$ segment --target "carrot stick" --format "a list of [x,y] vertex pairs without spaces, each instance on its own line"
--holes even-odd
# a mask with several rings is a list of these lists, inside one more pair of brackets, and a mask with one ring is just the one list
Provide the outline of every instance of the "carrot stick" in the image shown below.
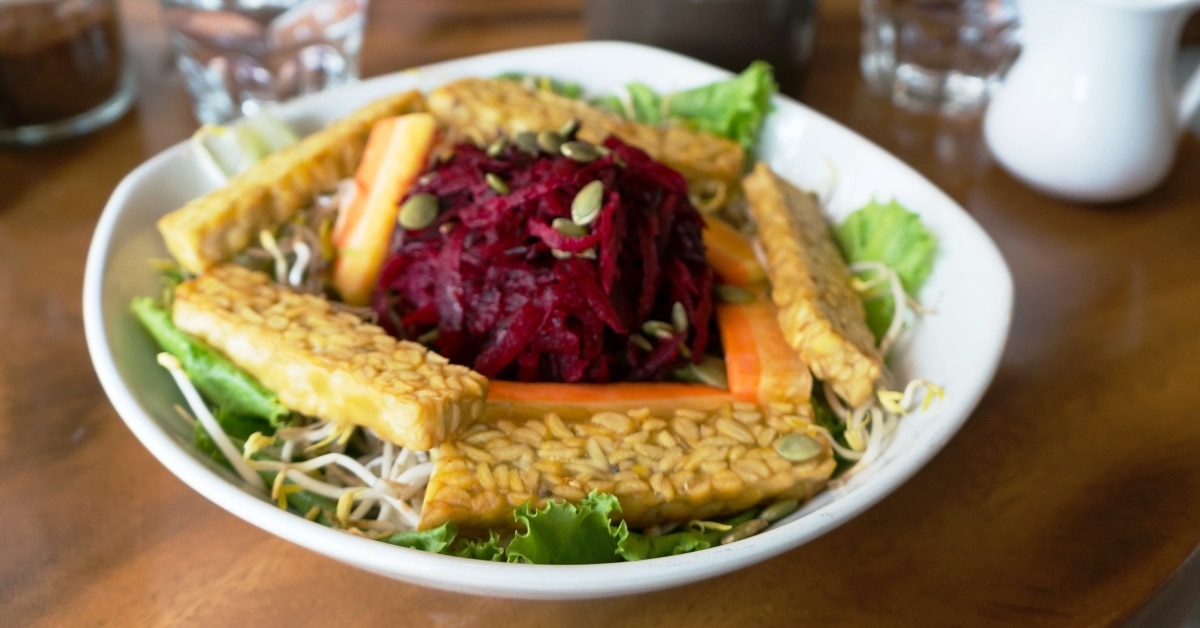
[[489,385],[488,406],[484,415],[493,418],[506,418],[521,419],[540,418],[545,412],[556,412],[565,419],[582,419],[602,410],[625,411],[640,408],[672,411],[677,408],[692,408],[710,411],[724,403],[733,401],[734,397],[727,391],[700,384],[665,382],[624,382],[600,384],[530,383],[492,380]]
[[808,368],[786,341],[779,326],[776,307],[765,294],[759,294],[754,302],[743,304],[718,303],[716,314],[724,349],[730,393],[739,400],[759,403],[784,402],[795,403],[811,398],[812,378]]
[[414,113],[379,120],[373,127],[356,173],[354,197],[338,217],[333,234],[333,241],[338,250],[333,271],[333,283],[344,300],[351,305],[364,305],[368,302],[387,252],[399,209],[399,201],[425,169],[436,137],[436,122],[429,113]]
[[703,232],[703,238],[706,248],[706,257],[721,281],[725,283],[745,287],[765,281],[766,277],[765,271],[759,262],[749,239],[724,220],[709,215],[706,219],[706,227]]

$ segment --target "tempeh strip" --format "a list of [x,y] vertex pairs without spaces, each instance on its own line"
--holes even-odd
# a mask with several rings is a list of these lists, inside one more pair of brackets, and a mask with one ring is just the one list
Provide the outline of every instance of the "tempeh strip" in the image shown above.
[[[690,409],[652,412],[646,409],[625,412],[601,411],[581,420],[567,421],[554,413],[546,413],[539,419],[515,421],[485,413],[485,417],[431,453],[436,465],[427,487],[419,527],[425,530],[449,521],[476,531],[514,526],[513,509],[528,501],[540,507],[549,499],[577,502],[592,490],[611,493],[621,502],[621,518],[636,527],[730,515],[767,501],[791,498],[805,500],[823,487],[836,466],[828,442],[807,418],[807,408],[775,403],[768,407],[736,402],[720,404],[708,410]],[[808,439],[815,456],[797,461],[786,459],[777,449],[788,452],[782,439]]]
[[500,131],[514,136],[519,131],[557,130],[572,119],[580,121],[577,138],[595,144],[601,143],[608,135],[616,135],[624,141],[645,151],[652,157],[676,169],[692,183],[719,182],[727,189],[736,189],[743,167],[744,151],[737,142],[705,133],[697,132],[678,125],[669,125],[659,128],[624,119],[595,108],[583,101],[562,96],[546,90],[530,90],[519,82],[510,80],[468,78],[453,82],[433,90],[428,97],[428,108],[443,123],[459,131],[467,131],[489,142]]
[[376,101],[324,129],[306,137],[296,144],[269,155],[227,184],[200,197],[161,218],[158,227],[168,250],[185,269],[196,274],[217,263],[227,260],[257,240],[260,231],[275,226],[310,204],[318,193],[335,189],[339,181],[351,175],[360,158],[371,127],[378,119],[424,109],[423,98],[419,92],[411,91]]
[[757,224],[759,238],[766,252],[773,299],[779,308],[779,323],[787,340],[814,373],[852,406],[859,406],[869,399],[881,371],[881,357],[866,322],[861,299],[851,285],[851,275],[829,233],[828,226],[815,199],[778,176],[761,161],[742,182],[750,211]]
[[175,288],[173,319],[178,328],[205,341],[274,392],[288,409],[345,425],[352,424],[372,428],[384,439],[409,448],[425,451],[441,443],[484,412],[488,379],[464,366],[448,364],[445,358],[416,343],[395,340],[381,328],[364,322],[352,314],[337,311],[322,297],[298,293],[271,282],[267,275],[233,265],[219,265]]

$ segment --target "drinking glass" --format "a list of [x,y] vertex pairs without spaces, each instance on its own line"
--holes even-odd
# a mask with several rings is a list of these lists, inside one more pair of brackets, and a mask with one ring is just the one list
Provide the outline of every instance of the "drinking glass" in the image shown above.
[[1011,0],[861,0],[861,12],[863,23],[861,69],[869,87],[904,109],[959,114],[976,113],[982,109],[1019,52],[1017,12]]
[[161,4],[178,67],[192,97],[196,119],[205,124],[221,124],[241,116],[254,114],[265,104],[285,101],[297,96],[332,88],[357,80],[367,0],[162,0]]
[[133,71],[122,49],[121,32],[115,0],[0,0],[0,145],[28,146],[90,132],[119,118],[129,107],[135,92]]

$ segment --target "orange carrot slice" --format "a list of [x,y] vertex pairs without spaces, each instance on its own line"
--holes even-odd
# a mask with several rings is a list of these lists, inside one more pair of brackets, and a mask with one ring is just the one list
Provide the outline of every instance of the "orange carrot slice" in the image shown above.
[[626,382],[599,384],[531,383],[492,380],[489,385],[488,407],[484,415],[496,418],[539,418],[546,412],[555,412],[568,419],[585,418],[595,412],[604,410],[623,411],[640,408],[655,410],[673,410],[677,408],[696,408],[710,411],[723,403],[733,401],[734,397],[727,391],[700,384],[665,382]]
[[765,294],[760,293],[754,302],[743,304],[718,303],[716,314],[724,349],[730,393],[739,400],[760,403],[784,402],[799,403],[807,400],[811,397],[812,377],[808,368],[786,341],[779,326],[776,307]]
[[703,238],[706,248],[706,256],[719,278],[723,283],[746,287],[765,281],[766,277],[765,271],[759,262],[749,239],[724,220],[709,215],[706,219],[706,227],[703,232]]
[[413,113],[379,120],[372,129],[355,177],[354,197],[339,216],[333,232],[333,241],[337,249],[333,272],[333,284],[345,301],[353,306],[367,304],[386,255],[399,210],[399,201],[425,169],[437,135],[435,119],[429,113]]

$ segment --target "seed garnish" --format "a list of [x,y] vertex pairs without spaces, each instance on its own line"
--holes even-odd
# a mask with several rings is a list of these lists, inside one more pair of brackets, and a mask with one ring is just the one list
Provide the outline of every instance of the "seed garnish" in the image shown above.
[[595,180],[583,186],[573,199],[571,206],[571,216],[573,221],[580,226],[590,225],[598,216],[603,204],[604,187],[602,181]]
[[438,201],[434,195],[426,193],[412,195],[401,207],[398,214],[398,221],[400,226],[408,230],[419,230],[429,226],[436,218],[438,214]]

